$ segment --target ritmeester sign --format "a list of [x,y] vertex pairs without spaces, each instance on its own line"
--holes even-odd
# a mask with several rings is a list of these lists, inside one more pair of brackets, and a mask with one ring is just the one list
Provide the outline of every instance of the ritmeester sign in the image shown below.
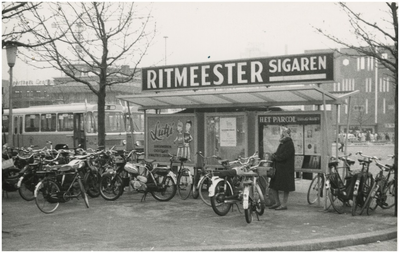
[[154,67],[142,69],[142,91],[165,91],[178,89],[221,88],[230,86],[241,87],[250,85],[291,83],[294,82],[314,82],[334,81],[333,66],[334,64],[333,53],[316,53],[314,54],[307,54],[284,56],[238,60],[220,62],[200,63],[171,66]]

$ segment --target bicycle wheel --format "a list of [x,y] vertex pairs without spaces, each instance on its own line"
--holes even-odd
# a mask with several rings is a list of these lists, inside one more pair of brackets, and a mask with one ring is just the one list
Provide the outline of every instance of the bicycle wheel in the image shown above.
[[317,174],[312,180],[309,186],[309,188],[307,194],[307,200],[308,204],[313,204],[317,202],[318,198],[320,198],[320,200],[323,196],[324,182],[324,178],[321,174]]
[[178,177],[177,181],[178,189],[177,189],[179,194],[182,200],[183,199],[184,200],[188,198],[191,192],[192,188],[192,176],[189,169],[187,168],[181,168],[181,171],[180,169]]
[[34,193],[35,187],[37,183],[37,180],[35,175],[32,174],[25,177],[24,177],[18,190],[19,194],[23,199],[27,201],[31,201],[35,199]]
[[193,182],[192,187],[192,196],[195,200],[196,199],[199,197],[199,192],[197,188],[197,186],[199,182],[200,176],[199,171],[200,171],[198,168],[196,173],[195,173]]
[[86,207],[89,208],[89,202],[86,192],[85,188],[80,178],[78,178],[78,181],[82,197],[83,197]]
[[113,201],[117,199],[122,195],[123,191],[123,186],[121,177],[118,175],[109,174],[105,174],[101,176],[100,183],[100,195],[106,200],[108,200]]
[[209,190],[209,188],[212,184],[211,178],[207,177],[209,176],[204,176],[201,180],[199,184],[199,186],[198,191],[201,199],[206,205],[211,206],[211,203],[208,190]]
[[225,182],[223,181],[219,181],[215,187],[215,192],[214,196],[210,198],[211,205],[215,213],[221,216],[225,216],[229,211],[231,209],[232,203],[233,202],[230,203],[225,201],[225,198],[231,197],[233,194],[232,189],[229,183],[227,181],[226,186],[226,190],[224,190]]
[[385,203],[380,206],[384,209],[387,209],[392,208],[395,204],[395,200],[396,188],[394,180],[390,180],[387,185],[384,189],[383,193],[382,193],[384,197]]
[[265,196],[267,194],[268,186],[268,180],[267,176],[259,176],[258,180],[257,181],[258,185],[259,185],[263,195]]
[[[253,191],[253,187],[250,186],[246,186],[244,190],[243,199],[244,210],[246,222],[249,223],[251,223],[253,219],[252,212],[253,214],[253,206],[255,205],[254,202],[255,201]],[[247,204],[244,203],[247,202]],[[247,206],[247,207],[245,206],[246,204]]]
[[155,179],[158,185],[162,186],[161,187],[160,191],[152,191],[151,193],[154,198],[160,201],[168,201],[172,199],[175,195],[177,190],[177,186],[171,176],[166,176],[155,174]]
[[35,202],[38,208],[44,213],[48,214],[52,213],[58,208],[59,204],[59,203],[58,199],[60,195],[60,189],[57,183],[52,180],[48,179],[45,179],[38,183],[36,187],[34,194],[35,198]]
[[99,196],[100,194],[100,183],[101,175],[96,171],[92,171],[90,172],[85,174],[84,182],[85,182],[86,193],[91,197],[94,198]]
[[336,212],[340,214],[344,213],[346,208],[345,203],[341,201],[341,199],[335,194],[334,194],[337,190],[338,189],[333,189],[331,188],[328,192],[327,194],[329,199],[331,203],[331,205]]
[[265,208],[265,201],[264,196],[262,190],[262,189],[258,183],[258,181],[257,180],[256,190],[254,194],[255,200],[255,211],[259,216],[263,215]]
[[362,176],[360,183],[360,188],[358,194],[353,196],[352,213],[353,217],[354,216],[358,213],[359,214],[361,214],[362,210],[362,208],[364,205],[369,194],[374,181],[373,180],[372,175],[365,175],[367,176]]
[[[361,210],[360,213],[361,214],[366,210],[367,215],[371,215],[376,209],[377,205],[376,197],[379,193],[378,192],[379,189],[375,189],[375,191],[373,190],[370,191],[368,195],[364,205]],[[378,188],[377,184],[375,181],[371,189]],[[374,196],[372,196],[373,192],[375,192]]]

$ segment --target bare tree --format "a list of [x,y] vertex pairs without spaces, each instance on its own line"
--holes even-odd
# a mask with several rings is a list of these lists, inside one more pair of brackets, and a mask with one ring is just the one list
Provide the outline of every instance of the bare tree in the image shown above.
[[[18,47],[31,48],[38,47],[56,40],[64,36],[63,32],[56,37],[45,37],[45,34],[43,34],[40,40],[33,41],[31,36],[32,32],[36,32],[40,30],[41,24],[39,23],[32,23],[27,16],[33,11],[38,12],[38,13],[43,11],[42,6],[44,5],[40,2],[2,2],[2,22],[3,26],[2,33],[2,49],[10,45]],[[48,16],[42,21],[51,20],[52,16]]]
[[[318,32],[335,42],[348,48],[352,49],[359,54],[374,57],[380,65],[385,67],[390,71],[393,85],[395,89],[395,115],[398,115],[398,13],[397,15],[398,5],[395,1],[390,3],[383,3],[386,7],[385,15],[381,20],[381,17],[376,17],[376,20],[368,20],[361,14],[354,11],[345,3],[337,3],[346,13],[354,35],[358,42],[357,46],[344,38],[330,34],[329,31],[322,30],[321,28],[316,28]],[[395,117],[395,155],[398,154],[398,117]],[[395,170],[396,190],[397,188],[397,175],[398,157],[396,155],[395,160]],[[397,216],[397,190],[396,195],[395,215]],[[384,53],[389,54],[388,57],[384,57]],[[342,54],[339,50],[338,54]]]
[[[100,148],[105,148],[105,107],[107,87],[130,82],[137,76],[138,66],[149,47],[155,35],[155,27],[152,23],[151,11],[141,9],[132,2],[95,2],[91,3],[87,2],[77,3],[48,3],[49,14],[52,18],[51,25],[35,8],[31,12],[31,18],[35,23],[40,24],[41,30],[33,32],[35,39],[40,41],[43,35],[57,37],[61,34],[66,34],[62,38],[34,49],[36,61],[42,61],[50,63],[52,67],[60,70],[74,81],[85,84],[98,97],[98,144]],[[128,71],[121,67],[127,65],[131,67]]]

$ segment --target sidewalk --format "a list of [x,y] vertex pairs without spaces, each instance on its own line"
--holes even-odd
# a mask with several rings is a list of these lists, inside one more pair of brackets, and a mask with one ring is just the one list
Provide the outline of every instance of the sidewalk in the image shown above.
[[332,210],[324,211],[322,206],[308,205],[306,195],[310,180],[296,179],[296,192],[291,193],[289,197],[288,210],[279,211],[266,209],[259,221],[255,217],[250,225],[246,223],[242,208],[233,211],[222,217],[215,214],[211,207],[207,206],[199,199],[181,200],[178,195],[168,202],[158,202],[149,194],[145,202],[140,202],[142,194],[127,191],[117,201],[106,201],[100,197],[90,200],[90,209],[86,208],[82,200],[68,202],[60,206],[55,213],[48,215],[41,213],[33,202],[27,202],[21,199],[17,193],[9,193],[10,197],[2,199],[3,224],[2,251],[41,251],[45,250],[62,251],[220,251],[266,250],[271,251],[317,251],[392,239],[397,237],[397,217],[393,217],[394,209],[384,210],[378,207],[374,215],[352,216],[351,213],[339,214]]

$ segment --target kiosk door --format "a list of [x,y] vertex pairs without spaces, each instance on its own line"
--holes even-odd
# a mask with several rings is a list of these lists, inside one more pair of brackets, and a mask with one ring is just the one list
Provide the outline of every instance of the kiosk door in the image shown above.
[[80,144],[83,149],[86,149],[86,138],[84,128],[84,117],[83,113],[75,113],[74,116],[74,129],[73,134],[74,144],[73,142],[74,147],[76,147]]

